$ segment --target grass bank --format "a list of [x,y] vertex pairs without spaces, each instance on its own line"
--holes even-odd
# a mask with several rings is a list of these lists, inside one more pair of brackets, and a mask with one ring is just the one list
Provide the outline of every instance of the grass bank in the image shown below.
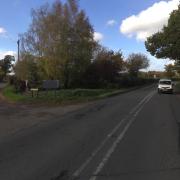
[[6,86],[2,91],[4,97],[8,100],[12,102],[35,103],[43,103],[47,104],[51,103],[60,104],[65,104],[82,102],[86,102],[90,101],[104,98],[120,94],[130,90],[134,88],[122,89],[62,89],[58,91],[50,91],[44,92],[46,91],[40,91],[38,97],[32,97],[31,92],[21,93],[16,93],[14,88],[12,87],[14,86]]

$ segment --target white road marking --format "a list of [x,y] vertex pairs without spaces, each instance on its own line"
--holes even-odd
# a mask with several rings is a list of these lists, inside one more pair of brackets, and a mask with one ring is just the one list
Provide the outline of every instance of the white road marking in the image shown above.
[[131,125],[135,120],[136,117],[143,108],[146,103],[153,97],[154,93],[153,92],[138,110],[137,108],[137,110],[133,116],[127,124],[123,130],[119,135],[115,141],[114,141],[112,145],[107,152],[102,160],[99,164],[96,169],[93,173],[93,176],[89,179],[92,180],[96,180],[97,178],[97,176],[101,171],[105,165],[107,161],[108,161],[112,154],[115,150],[117,146],[123,138],[126,133]]
[[125,121],[128,120],[129,116],[130,116],[134,113],[137,112],[137,111],[142,104],[147,102],[147,100],[148,100],[154,95],[154,91],[152,94],[152,92],[150,93],[141,100],[137,105],[137,106],[134,107],[127,116],[122,119],[118,125],[116,125],[116,126],[106,137],[100,144],[92,153],[80,167],[81,168],[79,168],[74,172],[72,176],[74,177],[78,177],[89,164],[97,154],[105,145],[106,143],[118,130]]
[[144,99],[139,102],[141,103],[137,103],[139,104],[133,108],[130,112],[130,114],[133,114],[139,107],[140,106],[147,100],[145,99],[147,99],[152,95],[154,95],[154,92],[153,92],[149,94],[144,98],[142,98]]

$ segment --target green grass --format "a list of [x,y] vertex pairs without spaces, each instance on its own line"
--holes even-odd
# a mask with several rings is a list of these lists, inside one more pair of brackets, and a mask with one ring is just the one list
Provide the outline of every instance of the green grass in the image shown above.
[[9,101],[16,102],[35,103],[43,103],[47,104],[51,103],[62,104],[76,103],[81,102],[86,102],[90,101],[104,98],[119,94],[127,90],[125,89],[66,89],[62,89],[58,91],[57,90],[55,95],[55,91],[50,91],[44,92],[46,91],[40,91],[38,97],[31,97],[31,92],[27,92],[23,94],[19,93],[16,93],[14,88],[12,86],[8,86],[3,89],[3,94]]
[[11,86],[6,86],[3,90],[2,92],[5,97],[9,100],[14,101],[16,102],[21,101],[24,99],[24,95],[23,97],[20,93],[16,93],[14,88]]

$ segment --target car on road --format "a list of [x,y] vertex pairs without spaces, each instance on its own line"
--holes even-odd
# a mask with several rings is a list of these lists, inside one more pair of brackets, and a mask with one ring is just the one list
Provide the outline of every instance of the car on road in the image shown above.
[[172,80],[170,79],[160,79],[158,85],[158,93],[166,92],[171,93],[173,93],[174,88],[174,84]]

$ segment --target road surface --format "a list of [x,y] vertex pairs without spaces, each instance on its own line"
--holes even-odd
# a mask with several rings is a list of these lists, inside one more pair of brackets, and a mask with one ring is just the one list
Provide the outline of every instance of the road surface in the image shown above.
[[155,86],[143,88],[127,93],[107,99],[101,100],[74,112],[69,113],[61,117],[44,122],[41,126],[37,126],[23,130],[18,133],[5,137],[0,140],[0,180],[96,180],[180,180],[180,144],[179,135],[180,105],[180,98],[178,94],[164,94],[158,95]]

